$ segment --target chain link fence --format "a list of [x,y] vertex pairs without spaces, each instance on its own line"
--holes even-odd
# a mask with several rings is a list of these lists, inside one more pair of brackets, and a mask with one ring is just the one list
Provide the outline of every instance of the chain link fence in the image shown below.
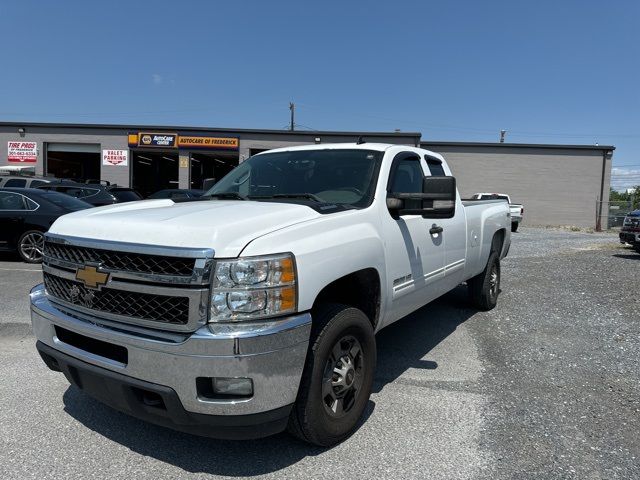
[[598,230],[603,229],[621,228],[625,217],[628,213],[634,210],[633,201],[631,200],[625,200],[623,201],[596,202],[596,225]]

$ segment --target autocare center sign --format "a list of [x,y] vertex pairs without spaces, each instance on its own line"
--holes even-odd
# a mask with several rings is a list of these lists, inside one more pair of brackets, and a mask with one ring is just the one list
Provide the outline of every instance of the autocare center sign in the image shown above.
[[128,143],[130,147],[167,148],[172,149],[176,148],[193,149],[212,149],[237,150],[239,147],[239,138],[235,137],[223,137],[193,136],[179,135],[175,133],[151,132],[139,132],[128,134]]
[[112,149],[102,149],[102,155],[103,165],[128,166],[128,150]]
[[8,162],[17,163],[37,163],[37,142],[19,141],[8,141]]

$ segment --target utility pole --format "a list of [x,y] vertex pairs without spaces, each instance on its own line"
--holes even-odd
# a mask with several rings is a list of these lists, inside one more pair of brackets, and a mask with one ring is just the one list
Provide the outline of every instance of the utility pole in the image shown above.
[[500,131],[500,143],[504,143],[505,140],[506,130],[504,130],[504,129]]
[[290,131],[294,131],[294,125],[295,125],[294,121],[295,109],[295,105],[293,102],[289,102],[289,108],[291,113],[290,116]]

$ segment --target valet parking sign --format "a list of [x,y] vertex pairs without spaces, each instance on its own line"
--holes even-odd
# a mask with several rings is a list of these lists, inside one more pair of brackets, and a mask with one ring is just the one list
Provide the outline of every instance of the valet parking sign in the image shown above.
[[15,163],[37,163],[37,142],[15,141],[8,141],[8,162]]
[[103,149],[102,152],[103,165],[107,165],[128,166],[128,150],[123,150]]

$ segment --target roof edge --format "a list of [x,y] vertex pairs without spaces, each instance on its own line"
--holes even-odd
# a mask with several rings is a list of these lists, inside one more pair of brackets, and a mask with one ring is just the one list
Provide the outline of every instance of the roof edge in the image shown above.
[[353,136],[375,136],[414,137],[421,138],[422,134],[419,132],[387,132],[381,131],[377,132],[357,131],[292,130],[260,129],[207,127],[201,126],[175,125],[154,125],[132,124],[111,124],[77,123],[35,122],[5,121],[0,121],[0,127],[43,127],[66,128],[109,129],[140,130],[158,130],[162,131],[181,130],[209,132],[248,133],[282,134],[295,135],[320,135]]
[[577,149],[607,151],[612,151],[616,149],[616,147],[611,145],[598,145],[552,144],[518,143],[480,142],[446,141],[421,141],[420,143],[421,147],[432,146],[464,146],[471,147],[476,146],[480,147],[525,148],[567,149]]

